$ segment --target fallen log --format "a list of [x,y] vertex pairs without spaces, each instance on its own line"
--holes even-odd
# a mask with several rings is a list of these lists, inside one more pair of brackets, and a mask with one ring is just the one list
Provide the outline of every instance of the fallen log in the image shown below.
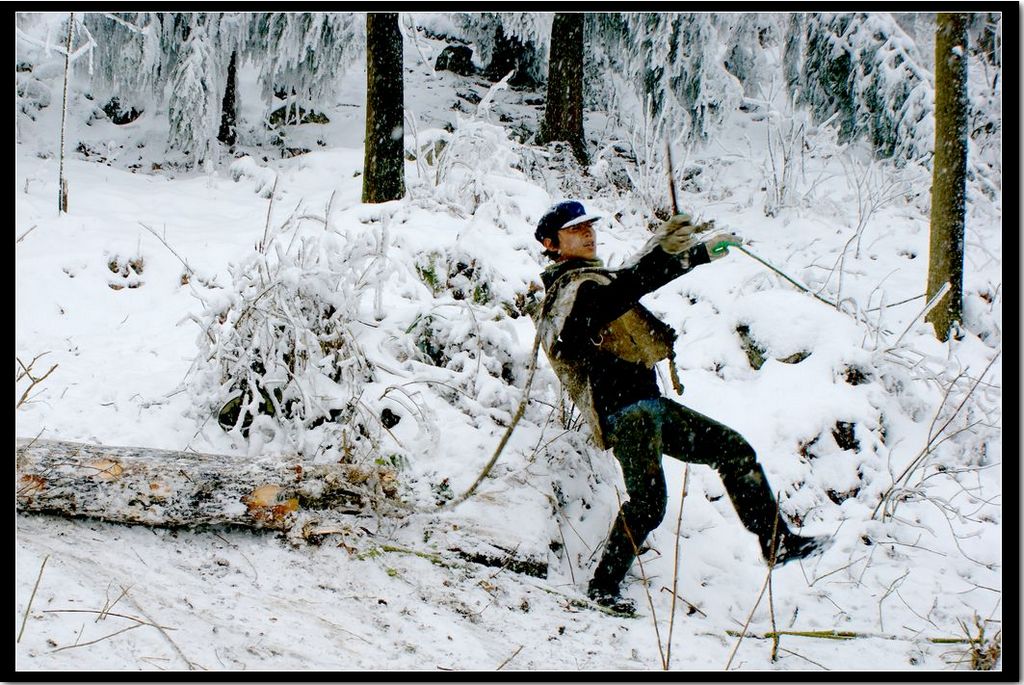
[[[18,511],[91,518],[108,522],[170,528],[209,525],[230,525],[285,532],[289,538],[317,545],[335,534],[343,537],[352,530],[352,515],[366,514],[377,504],[394,504],[399,495],[396,473],[387,467],[346,464],[309,465],[297,459],[254,458],[135,447],[105,446],[63,441],[17,439],[16,444],[16,507]],[[438,527],[435,543],[467,561],[540,577],[547,575],[547,559],[538,552],[525,553],[501,544],[485,531],[472,535],[472,520],[461,524]],[[405,507],[383,507],[387,511],[406,513]]]
[[295,526],[301,512],[314,510],[353,514],[368,511],[374,497],[393,498],[398,494],[395,474],[391,469],[344,464],[309,465],[294,459],[251,458],[134,447],[103,446],[63,441],[18,439],[16,443],[16,506],[19,511],[49,513],[75,517],[90,517],[110,522],[172,527],[208,524],[226,524],[286,531]]

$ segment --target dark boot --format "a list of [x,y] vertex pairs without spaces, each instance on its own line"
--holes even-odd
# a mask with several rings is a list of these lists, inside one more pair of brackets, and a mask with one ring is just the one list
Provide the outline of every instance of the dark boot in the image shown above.
[[[781,539],[774,552],[774,566],[781,566],[791,561],[810,557],[822,553],[831,540],[823,536],[815,537],[808,537],[790,533]],[[771,563],[771,556],[766,556],[766,560]]]
[[762,467],[751,457],[745,460],[741,468],[737,470],[721,468],[719,471],[727,493],[739,518],[747,530],[757,535],[766,560],[770,559],[773,539],[781,541],[791,534],[787,524],[778,513],[778,506]]

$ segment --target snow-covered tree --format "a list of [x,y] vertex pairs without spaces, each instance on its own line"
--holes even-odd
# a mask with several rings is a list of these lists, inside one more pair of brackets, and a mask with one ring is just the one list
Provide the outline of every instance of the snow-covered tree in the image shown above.
[[757,96],[762,89],[766,89],[775,74],[778,56],[776,48],[781,44],[784,33],[785,16],[761,13],[720,14],[718,21],[726,36],[726,50],[723,64],[727,71],[739,80],[747,96]]
[[254,14],[250,20],[244,55],[252,63],[259,67],[259,79],[262,97],[269,106],[277,93],[313,104],[333,93],[337,80],[353,62],[365,53],[366,18],[364,14],[348,13],[315,13],[275,12]]
[[879,156],[901,159],[917,159],[930,155],[933,132],[933,91],[928,72],[914,42],[889,13],[817,13],[802,15],[803,57],[796,97],[796,102],[809,106],[820,122],[839,112],[841,141],[865,136]]
[[164,87],[179,53],[186,27],[186,16],[144,12],[121,12],[117,13],[87,13],[83,15],[85,24],[96,39],[96,53],[92,78],[92,85],[98,95],[119,97],[123,101],[141,109],[162,104]]
[[591,96],[604,97],[599,84],[605,80],[604,73],[610,70],[632,85],[639,104],[651,102],[653,115],[662,120],[666,130],[675,132],[672,138],[707,139],[728,112],[738,104],[742,93],[740,84],[725,68],[722,57],[722,46],[712,15],[671,13],[623,13],[619,14],[594,14],[586,41],[593,58],[588,67],[588,80],[593,88]]
[[245,44],[249,15],[241,13],[93,13],[86,15],[86,23],[96,38],[98,54],[93,84],[105,97],[113,96],[141,108],[166,106],[168,115],[168,147],[182,152],[190,164],[216,155],[216,142],[232,56]]
[[495,80],[501,79],[514,69],[516,73],[510,81],[513,85],[543,82],[546,74],[547,54],[554,15],[549,13],[515,13],[511,12],[477,13],[460,12],[451,14],[452,23],[463,39],[473,44],[480,61],[485,64],[485,75]]
[[365,20],[362,14],[340,13],[95,13],[86,15],[86,24],[97,38],[95,83],[105,95],[120,97],[140,106],[167,107],[169,120],[168,145],[184,153],[191,163],[215,154],[225,107],[237,107],[226,95],[233,59],[237,70],[245,61],[258,66],[262,95],[269,109],[273,106],[275,94],[281,92],[310,103],[328,95],[347,66],[363,54]]

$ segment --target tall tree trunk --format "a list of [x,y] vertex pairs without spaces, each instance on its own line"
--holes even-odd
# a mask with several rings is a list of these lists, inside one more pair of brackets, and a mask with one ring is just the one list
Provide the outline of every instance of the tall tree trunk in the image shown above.
[[367,56],[367,80],[366,125],[362,202],[377,203],[399,199],[405,194],[404,175],[403,73],[402,42],[397,13],[368,13],[367,18],[366,48]]
[[970,14],[939,13],[937,18],[935,72],[936,91],[935,100],[935,147],[931,196],[929,269],[926,293],[930,299],[948,282],[951,286],[950,291],[925,318],[933,324],[938,340],[947,340],[952,326],[962,320],[964,233],[968,119],[967,70],[968,25]]
[[237,87],[237,51],[233,51],[228,65],[227,80],[222,105],[222,112],[220,128],[218,134],[218,140],[226,145],[233,146],[236,141]]
[[72,11],[69,15],[69,20],[66,48],[61,123],[60,141],[58,214],[68,212],[68,185],[64,173],[66,123],[68,104],[68,88],[71,65],[70,61],[74,27],[74,14]]
[[588,158],[584,137],[583,114],[583,32],[585,15],[581,13],[557,13],[554,18],[552,28],[545,113],[540,133],[540,142],[563,141],[570,145],[578,161],[586,165]]

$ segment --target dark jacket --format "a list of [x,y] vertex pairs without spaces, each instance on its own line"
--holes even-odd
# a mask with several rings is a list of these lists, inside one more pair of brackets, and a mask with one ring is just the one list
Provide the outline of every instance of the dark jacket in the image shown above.
[[653,363],[670,356],[676,332],[639,303],[640,298],[710,260],[704,244],[698,244],[678,254],[669,254],[653,239],[630,263],[614,270],[605,269],[599,260],[571,260],[550,265],[542,274],[546,295],[538,324],[547,357],[573,400],[587,418],[598,446],[604,448],[605,419],[616,411],[634,402],[661,396]]

